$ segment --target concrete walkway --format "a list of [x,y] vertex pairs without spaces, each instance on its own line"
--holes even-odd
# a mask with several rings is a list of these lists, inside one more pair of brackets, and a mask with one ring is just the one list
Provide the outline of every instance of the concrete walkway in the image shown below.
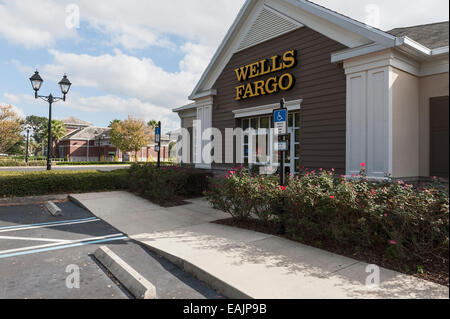
[[151,249],[207,283],[229,298],[281,298],[296,299],[377,298],[449,298],[449,288],[379,267],[380,286],[366,286],[366,279],[373,270],[365,263],[270,235],[211,223],[210,221],[230,217],[222,212],[213,209],[202,199],[191,200],[190,204],[173,208],[162,208],[143,199],[126,192],[102,193],[73,195],[74,199],[93,213],[132,238],[146,245]]

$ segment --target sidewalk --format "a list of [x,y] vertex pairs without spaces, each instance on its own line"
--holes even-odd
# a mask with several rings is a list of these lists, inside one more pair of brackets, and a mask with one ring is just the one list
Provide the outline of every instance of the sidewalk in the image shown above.
[[312,299],[361,298],[449,298],[449,288],[380,267],[380,287],[367,287],[365,283],[368,275],[366,271],[368,264],[274,236],[227,226],[209,223],[210,221],[230,217],[225,213],[212,209],[203,199],[191,200],[189,205],[172,208],[162,208],[143,199],[126,192],[102,193],[73,195],[73,198],[93,213],[132,238],[139,241],[219,291],[229,298],[297,298]]

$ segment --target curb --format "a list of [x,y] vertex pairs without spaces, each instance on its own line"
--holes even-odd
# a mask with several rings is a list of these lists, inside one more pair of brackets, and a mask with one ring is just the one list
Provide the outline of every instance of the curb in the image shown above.
[[60,216],[62,211],[61,210],[56,204],[51,201],[47,201],[44,206],[49,211],[51,215],[56,216]]
[[60,195],[52,195],[34,196],[20,197],[16,197],[0,198],[0,205],[12,205],[10,206],[16,205],[37,204],[46,203],[44,202],[51,201],[63,201],[67,200],[68,196],[67,194],[64,194]]
[[199,280],[205,283],[223,295],[230,299],[254,299],[254,298],[246,294],[233,286],[222,280],[214,276],[208,272],[204,270],[182,258],[173,255],[154,247],[149,244],[145,243],[131,237],[134,240],[147,247],[152,251],[162,257],[168,260],[180,268],[184,271],[192,275]]
[[76,205],[90,212],[94,215],[84,204],[72,195],[67,195],[68,199]]
[[94,255],[108,271],[110,271],[119,282],[137,299],[156,299],[157,297],[155,286],[147,280],[112,251],[105,246],[102,246],[95,251]]

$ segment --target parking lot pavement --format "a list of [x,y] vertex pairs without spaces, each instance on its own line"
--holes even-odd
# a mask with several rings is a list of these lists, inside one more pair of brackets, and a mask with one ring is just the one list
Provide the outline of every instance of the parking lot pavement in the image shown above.
[[62,215],[57,217],[50,215],[41,204],[35,204],[15,206],[0,206],[0,299],[18,298],[41,299],[120,299],[132,297],[93,256],[97,248],[106,245],[155,285],[160,298],[170,299],[175,298],[189,299],[206,298],[222,298],[211,289],[165,260],[147,251],[109,224],[69,201],[63,201],[56,203],[62,210]]
[[96,248],[105,243],[113,243],[117,245],[124,245],[127,238],[111,226],[82,209],[69,202],[57,203],[63,209],[63,216],[53,217],[40,205],[32,205],[5,207],[0,207],[0,298],[18,298],[49,299],[54,298],[71,299],[98,298],[102,299],[129,298],[128,294],[117,285],[97,264],[92,255]]

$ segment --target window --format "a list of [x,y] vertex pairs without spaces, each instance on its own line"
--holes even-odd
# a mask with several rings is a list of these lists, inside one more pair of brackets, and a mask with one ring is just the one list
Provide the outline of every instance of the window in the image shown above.
[[[243,163],[245,164],[277,167],[278,163],[273,163],[273,135],[271,134],[272,122],[272,116],[261,116],[259,117],[247,118],[241,120],[241,128],[243,129],[244,133],[242,141],[243,149]],[[301,120],[299,111],[288,115],[288,135],[287,139],[288,143],[288,149],[285,156],[285,166],[289,169],[291,174],[296,174],[300,172],[300,124]],[[249,128],[254,129],[253,134],[250,133]],[[251,163],[251,155],[253,155],[254,163]]]
[[[270,137],[271,117],[269,116],[250,118],[241,120],[241,127],[244,131],[243,140],[243,154],[244,164],[266,165],[270,163],[270,156],[271,152],[270,141]],[[249,128],[253,129],[254,134],[250,134],[248,130]],[[251,163],[251,156],[252,154],[255,161],[255,163]]]

